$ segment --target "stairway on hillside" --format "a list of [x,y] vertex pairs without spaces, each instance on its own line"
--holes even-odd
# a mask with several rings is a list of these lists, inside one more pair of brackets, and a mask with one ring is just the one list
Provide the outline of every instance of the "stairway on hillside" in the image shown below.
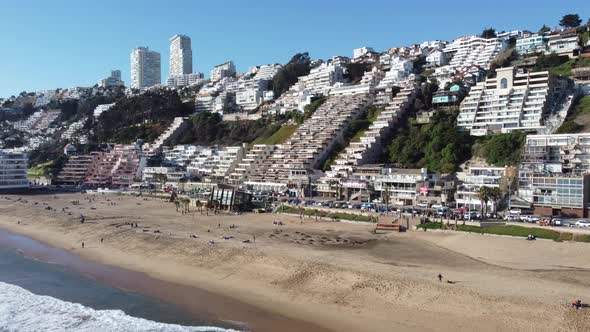
[[160,152],[163,145],[167,143],[172,139],[178,136],[186,127],[188,123],[188,118],[180,117],[176,117],[164,133],[161,134],[153,143],[149,144],[145,144],[143,150],[145,155],[148,157],[154,156]]

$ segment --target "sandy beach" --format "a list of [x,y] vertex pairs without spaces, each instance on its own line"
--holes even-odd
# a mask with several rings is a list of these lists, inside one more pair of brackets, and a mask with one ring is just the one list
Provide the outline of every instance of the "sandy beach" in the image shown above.
[[[255,317],[269,314],[289,320],[293,332],[299,323],[307,331],[569,331],[590,331],[590,309],[576,310],[565,305],[576,297],[590,303],[590,244],[561,242],[458,233],[419,232],[372,234],[373,226],[306,219],[301,223],[298,217],[268,214],[208,215],[193,208],[185,215],[176,211],[173,204],[156,199],[114,195],[62,194],[60,195],[0,196],[0,228],[35,239],[57,248],[65,249],[85,259],[144,273],[151,277],[186,287],[194,287],[230,300],[244,305],[234,311],[248,311],[235,317],[250,323],[256,331],[279,330],[280,322],[266,323]],[[80,223],[80,214],[85,215],[85,223]],[[443,283],[436,278],[439,273],[443,275]],[[285,225],[272,225],[278,219]],[[184,306],[190,306],[190,299],[185,299]],[[224,307],[222,300],[214,306]]]

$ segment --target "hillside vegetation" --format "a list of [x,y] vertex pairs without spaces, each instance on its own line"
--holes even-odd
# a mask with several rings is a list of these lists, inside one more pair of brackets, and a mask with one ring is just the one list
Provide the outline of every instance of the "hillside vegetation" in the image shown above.
[[526,139],[526,134],[521,131],[514,131],[514,132],[503,134],[498,134],[491,136],[480,138],[473,148],[475,155],[485,159],[487,163],[498,167],[513,166],[519,163],[521,159],[523,146]]
[[590,96],[586,96],[577,100],[576,104],[573,109],[564,122],[555,132],[559,134],[568,133],[577,133],[590,130]]
[[[281,125],[275,124],[271,126],[252,142],[254,144],[265,144],[270,145],[281,144],[287,141],[297,129],[299,127],[296,125]],[[278,125],[279,129],[275,129],[277,125]]]
[[408,125],[399,132],[389,147],[389,162],[407,167],[416,168],[426,167],[431,170],[446,173],[455,172],[461,163],[470,158],[471,152],[472,138],[465,132],[459,130],[456,125],[456,121],[458,114],[458,110],[454,110],[450,112],[439,111],[434,114],[432,123],[424,125],[418,125],[412,124],[408,120]]
[[165,130],[174,118],[180,116],[187,116],[193,112],[193,106],[189,104],[183,104],[179,96],[176,91],[164,90],[147,92],[143,94],[119,99],[113,107],[99,116],[96,126],[97,142],[108,142],[129,143],[139,139],[143,139],[147,141],[151,141]]

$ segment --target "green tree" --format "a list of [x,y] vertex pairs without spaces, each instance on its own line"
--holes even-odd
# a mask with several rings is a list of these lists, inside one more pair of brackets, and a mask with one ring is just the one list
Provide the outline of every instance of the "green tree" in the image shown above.
[[549,32],[550,32],[550,28],[544,24],[543,25],[539,30],[538,32],[539,34],[543,34]]
[[481,202],[481,213],[482,219],[486,219],[487,209],[487,205],[491,198],[491,188],[487,186],[481,186],[479,190],[477,194],[477,195]]
[[496,213],[497,211],[497,205],[498,201],[502,198],[503,194],[500,188],[498,187],[493,187],[489,189],[488,195],[489,197],[492,202],[494,207],[494,211],[492,212]]
[[369,71],[370,69],[370,64],[361,62],[351,63],[353,62],[346,64],[345,63],[346,72],[345,77],[349,79],[351,82],[356,83],[360,81],[365,72]]
[[567,14],[562,17],[562,18],[559,23],[559,25],[565,28],[574,28],[580,26],[580,25],[582,21],[580,18],[578,14]]
[[491,39],[492,38],[496,38],[497,36],[496,31],[494,28],[490,27],[491,28],[485,28],[480,35],[481,38]]
[[505,134],[496,134],[486,140],[480,150],[480,157],[485,158],[488,163],[499,167],[517,165],[520,161],[523,144],[526,138],[526,134],[521,131],[515,131]]
[[470,158],[472,139],[466,132],[459,131],[456,126],[456,119],[459,111],[455,109],[448,112],[437,112],[433,115],[432,123],[424,125],[414,125],[409,121],[395,136],[388,148],[389,154],[389,162],[395,164],[407,167],[426,167],[431,170],[446,173],[455,172],[459,164]]
[[293,56],[289,62],[278,71],[272,81],[272,87],[276,97],[279,96],[290,88],[293,84],[297,82],[298,77],[309,74],[311,67],[311,60],[308,53],[298,53]]

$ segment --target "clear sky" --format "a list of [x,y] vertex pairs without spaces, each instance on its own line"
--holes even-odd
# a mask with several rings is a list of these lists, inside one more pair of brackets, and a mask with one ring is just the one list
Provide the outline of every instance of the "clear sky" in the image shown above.
[[214,65],[232,59],[240,72],[251,66],[275,62],[284,63],[296,52],[308,51],[313,58],[328,58],[334,55],[352,56],[352,48],[370,46],[377,50],[435,39],[449,40],[462,35],[480,33],[484,27],[492,27],[498,30],[528,29],[536,32],[541,25],[556,26],[562,15],[568,13],[578,13],[585,23],[590,15],[590,0],[546,1],[542,0],[450,1],[405,1],[383,0],[364,1],[288,0],[219,0],[215,1],[185,0],[166,1],[158,0],[109,0],[91,1],[69,0],[1,0],[0,5],[0,98],[26,91],[77,86],[90,86],[109,74],[111,69],[121,69],[125,82],[129,84],[130,50],[137,46],[147,46],[162,54],[162,80],[168,73],[169,39],[174,34],[187,34],[192,40],[194,70],[204,72],[207,77]]

